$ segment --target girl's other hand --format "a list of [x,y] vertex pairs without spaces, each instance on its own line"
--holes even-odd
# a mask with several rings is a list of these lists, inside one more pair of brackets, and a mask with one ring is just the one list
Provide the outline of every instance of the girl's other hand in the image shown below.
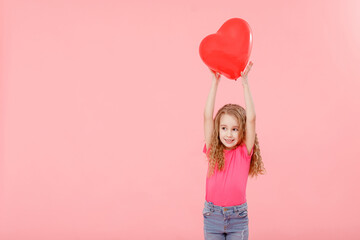
[[213,76],[218,82],[220,80],[221,76],[221,74],[217,72],[216,72],[209,68],[209,69],[213,75]]
[[250,61],[245,70],[241,72],[242,83],[245,84],[247,84],[247,76],[249,72],[250,71],[253,64],[253,63],[254,62]]

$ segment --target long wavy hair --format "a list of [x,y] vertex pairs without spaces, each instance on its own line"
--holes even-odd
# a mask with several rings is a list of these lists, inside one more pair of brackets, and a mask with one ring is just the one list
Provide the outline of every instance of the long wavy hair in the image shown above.
[[[239,105],[235,104],[227,104],[218,110],[214,120],[214,127],[211,139],[209,157],[209,165],[208,178],[214,174],[215,168],[217,165],[217,169],[221,171],[224,169],[225,164],[224,155],[224,151],[225,147],[221,141],[219,137],[220,120],[223,114],[228,114],[234,116],[237,120],[239,124],[239,141],[236,147],[241,144],[245,142],[246,136],[246,110]],[[260,148],[256,132],[255,135],[255,142],[252,156],[250,165],[249,174],[252,177],[256,176],[256,177],[260,174],[264,174],[266,170],[265,170],[260,153]]]

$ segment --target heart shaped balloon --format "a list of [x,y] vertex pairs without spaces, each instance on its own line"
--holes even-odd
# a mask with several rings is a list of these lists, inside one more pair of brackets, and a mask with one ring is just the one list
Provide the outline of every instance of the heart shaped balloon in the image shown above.
[[245,69],[250,57],[252,46],[252,33],[249,24],[244,20],[240,18],[233,18],[226,21],[215,34],[209,35],[202,40],[200,44],[199,51],[200,56],[204,63],[211,69],[225,76],[230,79],[235,79],[235,80],[241,76],[241,72]]

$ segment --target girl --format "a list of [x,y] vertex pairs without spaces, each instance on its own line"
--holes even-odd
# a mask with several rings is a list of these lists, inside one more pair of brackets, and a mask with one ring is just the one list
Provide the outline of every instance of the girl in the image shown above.
[[227,104],[219,109],[214,120],[213,118],[214,106],[217,88],[220,81],[220,74],[215,72],[210,69],[213,74],[213,79],[211,88],[207,100],[204,113],[204,122],[205,144],[203,152],[206,153],[208,160],[208,172],[206,182],[206,198],[203,211],[204,221],[204,235],[206,240],[213,239],[226,239],[230,240],[241,239],[248,239],[249,232],[248,227],[248,221],[246,194],[246,187],[248,175],[255,176],[259,174],[264,174],[264,169],[259,147],[257,136],[255,132],[255,111],[247,79],[247,75],[254,63],[250,62],[246,69],[241,74],[243,88],[245,98],[246,110],[242,107],[236,104]]

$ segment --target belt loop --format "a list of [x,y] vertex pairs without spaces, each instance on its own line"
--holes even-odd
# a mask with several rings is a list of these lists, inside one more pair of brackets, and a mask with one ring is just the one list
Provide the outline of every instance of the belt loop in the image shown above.
[[212,202],[208,202],[210,203],[210,208],[211,212],[214,212],[214,204]]

